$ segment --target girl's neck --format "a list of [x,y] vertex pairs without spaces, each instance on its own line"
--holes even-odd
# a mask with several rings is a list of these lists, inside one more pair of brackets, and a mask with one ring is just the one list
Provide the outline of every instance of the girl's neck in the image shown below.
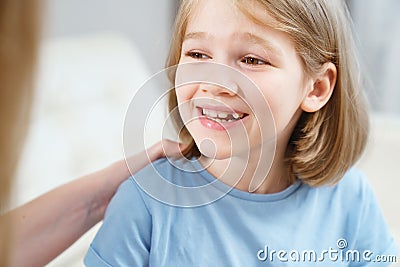
[[207,164],[208,159],[200,159],[200,161],[212,175],[226,184],[239,190],[249,192],[261,194],[268,194],[280,192],[290,186],[290,179],[288,167],[284,160],[285,151],[276,151],[275,155],[273,155],[274,147],[266,147],[263,154],[260,150],[252,150],[248,155],[241,157],[232,157],[228,159],[219,160],[215,160],[211,163]]

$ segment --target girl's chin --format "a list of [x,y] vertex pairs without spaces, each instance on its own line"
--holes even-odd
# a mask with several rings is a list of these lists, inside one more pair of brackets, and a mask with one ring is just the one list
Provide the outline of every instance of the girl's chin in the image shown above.
[[233,158],[233,157],[238,158],[246,157],[249,155],[248,154],[244,152],[242,153],[232,153],[229,146],[222,150],[208,149],[199,147],[199,150],[202,156],[203,156],[206,158],[214,160],[225,160]]
[[203,156],[209,159],[220,160],[222,160],[230,158],[233,156],[229,147],[230,146],[225,147],[225,149],[223,150],[217,148],[211,141],[207,140],[204,141],[197,145],[202,156]]
[[211,155],[211,156],[206,153],[202,153],[200,150],[202,156],[206,157],[209,160],[224,160],[232,158],[232,156],[230,155],[221,155],[217,153],[217,155]]

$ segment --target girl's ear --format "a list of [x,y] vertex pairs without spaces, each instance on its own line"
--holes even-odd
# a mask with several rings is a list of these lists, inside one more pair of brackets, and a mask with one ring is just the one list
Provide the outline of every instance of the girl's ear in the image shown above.
[[333,92],[336,83],[337,77],[337,68],[333,63],[329,62],[324,64],[324,71],[313,80],[313,84],[306,96],[301,104],[302,110],[306,112],[315,112],[319,110],[327,103],[331,96]]

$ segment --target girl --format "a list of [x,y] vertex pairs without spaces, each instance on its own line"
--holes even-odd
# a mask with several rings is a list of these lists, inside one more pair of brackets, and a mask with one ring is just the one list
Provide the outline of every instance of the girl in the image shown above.
[[[347,9],[341,1],[323,0],[185,0],[178,11],[168,66],[179,65],[177,72],[170,76],[175,85],[181,85],[184,63],[213,67],[215,63],[236,71],[250,80],[259,88],[261,96],[266,100],[264,114],[269,110],[274,120],[275,131],[272,138],[270,124],[257,118],[269,118],[251,105],[259,98],[251,89],[236,82],[233,86],[218,86],[215,82],[188,83],[175,87],[170,96],[170,110],[180,109],[176,122],[186,125],[181,131],[181,137],[191,139],[191,145],[185,155],[191,161],[179,160],[175,162],[161,160],[146,168],[123,184],[110,204],[103,224],[91,246],[85,259],[85,265],[92,266],[258,266],[293,264],[304,266],[322,265],[345,266],[363,266],[376,263],[385,256],[395,255],[396,249],[371,189],[362,174],[351,168],[363,151],[367,139],[368,123],[360,90],[360,79],[354,53]],[[211,184],[222,196],[198,205],[190,201],[190,193],[182,197],[191,205],[177,205],[143,189],[143,181],[155,181],[157,175],[175,185],[201,188]],[[152,186],[172,199],[180,197],[181,192],[151,182]],[[246,132],[248,142],[243,142],[236,134],[240,129]],[[264,156],[274,154],[271,164],[263,162]],[[263,165],[271,165],[269,171],[259,172]],[[253,186],[252,179],[260,181]],[[216,73],[219,78],[226,73]],[[239,172],[236,166],[244,166]]]

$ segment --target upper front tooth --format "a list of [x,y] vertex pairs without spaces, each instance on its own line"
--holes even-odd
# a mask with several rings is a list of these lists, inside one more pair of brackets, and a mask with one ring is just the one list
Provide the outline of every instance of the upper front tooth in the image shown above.
[[[204,109],[203,110],[203,114],[207,116],[217,118],[224,119],[228,118],[228,117],[230,113],[226,112],[219,112],[214,110]],[[234,119],[239,119],[240,117],[240,115],[236,113],[234,113],[230,115],[232,115]]]
[[210,109],[207,113],[208,116],[213,117],[217,117],[217,115],[218,115],[216,111],[211,110]]
[[218,117],[224,119],[228,117],[228,113],[224,112],[220,112],[222,113],[218,113]]

